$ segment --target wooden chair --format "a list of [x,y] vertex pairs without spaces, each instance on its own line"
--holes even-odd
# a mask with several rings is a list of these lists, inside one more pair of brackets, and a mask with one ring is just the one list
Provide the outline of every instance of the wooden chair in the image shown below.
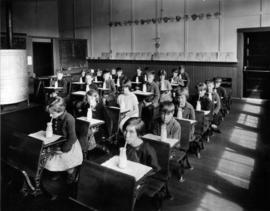
[[76,200],[82,204],[89,207],[93,207],[95,209],[105,211],[117,210],[122,211],[129,211],[133,210],[135,194],[135,178],[126,174],[112,170],[103,166],[90,161],[85,160],[82,165],[80,173],[77,192],[77,196]]
[[170,147],[168,143],[161,142],[143,138],[143,140],[150,144],[155,150],[157,155],[158,161],[158,163],[161,169],[158,172],[151,176],[147,178],[145,183],[144,186],[144,194],[148,196],[148,197],[155,198],[156,200],[156,205],[159,210],[162,206],[162,202],[166,196],[170,195],[168,188],[169,172],[169,163],[170,151]]

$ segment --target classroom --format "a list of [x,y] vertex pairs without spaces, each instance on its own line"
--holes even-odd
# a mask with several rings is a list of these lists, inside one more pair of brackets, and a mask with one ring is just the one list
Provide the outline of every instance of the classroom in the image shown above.
[[1,168],[0,210],[5,211],[215,211],[270,211],[270,126],[270,0],[1,0],[0,84]]

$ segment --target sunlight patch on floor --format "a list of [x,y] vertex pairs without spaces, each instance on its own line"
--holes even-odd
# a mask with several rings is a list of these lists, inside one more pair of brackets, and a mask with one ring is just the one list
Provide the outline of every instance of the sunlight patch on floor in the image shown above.
[[258,134],[255,132],[245,130],[240,127],[234,127],[233,131],[229,140],[232,143],[240,146],[243,147],[254,150],[256,149],[257,140],[258,138]]
[[243,125],[255,128],[259,127],[258,126],[259,118],[255,116],[250,115],[242,113],[239,116],[238,120],[237,121],[238,124],[243,124]]
[[207,185],[207,190],[209,190],[218,194],[221,194],[221,192],[217,189],[211,185]]
[[261,107],[260,105],[256,105],[244,104],[244,107],[243,105],[242,111],[256,114],[260,114],[261,112]]
[[234,152],[228,151],[224,151],[224,152],[220,159],[217,167],[215,171],[215,173],[228,182],[232,183],[233,185],[246,189],[250,188],[249,187],[250,179],[252,172],[254,168],[254,159]]
[[210,192],[206,192],[203,197],[201,201],[200,206],[195,210],[198,211],[213,211],[224,210],[243,211],[243,208],[241,207],[237,204],[220,196]]

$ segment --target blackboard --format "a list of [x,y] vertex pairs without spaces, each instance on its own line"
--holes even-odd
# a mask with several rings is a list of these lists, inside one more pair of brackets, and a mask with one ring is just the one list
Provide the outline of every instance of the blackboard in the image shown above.
[[63,39],[59,40],[60,60],[61,66],[63,67],[76,66],[80,66],[80,65],[85,63],[87,55],[87,40],[81,39]]

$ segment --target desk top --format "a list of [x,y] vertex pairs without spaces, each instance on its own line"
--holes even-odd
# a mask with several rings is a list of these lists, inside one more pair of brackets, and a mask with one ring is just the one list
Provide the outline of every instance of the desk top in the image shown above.
[[110,89],[106,88],[105,89],[103,88],[98,88],[98,90],[104,91],[108,91]]
[[72,96],[73,95],[85,96],[86,95],[86,91],[75,91],[77,92],[72,92]]
[[79,85],[84,85],[86,83],[84,82],[72,82],[72,84]]
[[43,87],[46,89],[50,89],[57,90],[63,89],[63,87],[58,87],[51,86],[47,87]]
[[88,121],[87,117],[79,117],[76,119],[81,120],[87,122],[89,122],[91,127],[99,126],[100,125],[104,124],[106,123],[102,120],[96,119],[91,118],[93,119],[89,120]]
[[[156,141],[160,141],[161,143],[161,137],[153,134],[147,134],[143,136],[142,137],[142,138],[147,139],[153,140]],[[179,141],[180,140],[175,139],[167,138],[165,142],[164,140],[164,143],[168,143],[169,144],[171,148],[175,146]]]
[[134,94],[144,96],[150,96],[154,94],[151,92],[144,92],[140,90],[135,90],[137,91],[133,91]]
[[118,167],[119,157],[120,156],[115,156],[113,157],[101,164],[101,165],[119,172],[121,172],[125,174],[127,174],[134,177],[136,181],[136,182],[140,180],[152,171],[152,167],[147,166],[139,163],[128,160],[127,159],[127,164],[126,168],[123,169]]
[[176,118],[180,120],[189,122],[190,124],[194,124],[198,121],[195,120],[192,120],[183,118]]
[[54,134],[53,135],[51,138],[46,138],[45,133],[46,135],[45,131],[42,130],[34,133],[28,134],[28,136],[39,140],[43,141],[44,145],[47,146],[52,145],[52,144],[57,142],[62,136]]
[[203,115],[207,115],[211,112],[208,110],[201,110],[199,111],[197,110],[195,111],[202,112],[205,114]]

